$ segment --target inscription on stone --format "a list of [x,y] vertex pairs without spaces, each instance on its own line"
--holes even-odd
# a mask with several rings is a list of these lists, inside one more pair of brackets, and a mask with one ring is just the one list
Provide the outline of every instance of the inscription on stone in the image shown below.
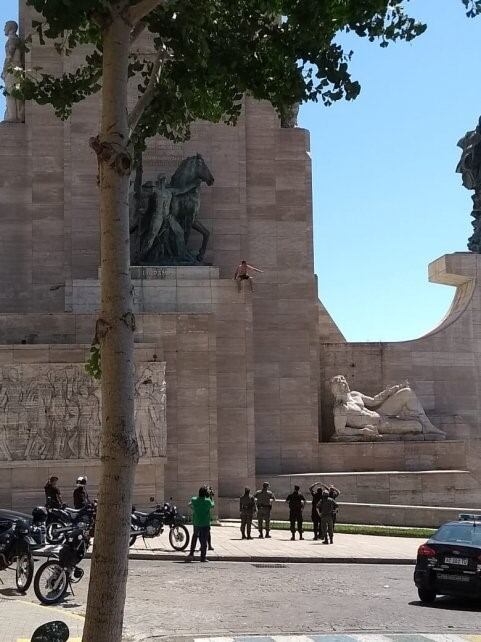
[[[83,364],[22,364],[18,365],[5,365],[0,368],[0,460],[28,460],[97,459],[100,454],[101,420],[101,401],[100,384],[86,373]],[[135,395],[135,422],[140,457],[153,457],[166,456],[166,406],[165,363],[148,363],[139,365],[136,372]]]

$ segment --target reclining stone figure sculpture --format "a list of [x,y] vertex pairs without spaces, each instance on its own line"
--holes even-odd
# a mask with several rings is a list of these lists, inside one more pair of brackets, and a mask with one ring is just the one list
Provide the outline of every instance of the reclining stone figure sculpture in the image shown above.
[[382,439],[420,439],[431,440],[442,439],[446,437],[445,433],[434,426],[426,415],[421,403],[415,393],[407,382],[391,386],[372,397],[356,391],[351,391],[345,377],[341,375],[337,375],[330,380],[331,390],[335,400],[333,409],[335,432],[331,440],[336,441],[366,441]]

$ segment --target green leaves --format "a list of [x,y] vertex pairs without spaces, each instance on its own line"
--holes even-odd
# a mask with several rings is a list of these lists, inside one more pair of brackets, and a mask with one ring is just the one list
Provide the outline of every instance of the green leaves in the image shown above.
[[[240,115],[242,95],[249,93],[256,98],[269,100],[280,114],[288,113],[293,104],[309,100],[321,101],[327,106],[340,99],[354,100],[360,92],[360,83],[352,78],[349,67],[352,52],[346,52],[337,40],[338,33],[352,32],[384,47],[398,40],[410,41],[422,34],[426,27],[407,15],[404,10],[409,0],[172,0],[164,6],[162,2],[144,20],[158,51],[171,53],[162,62],[153,93],[149,87],[144,113],[132,136],[137,149],[142,149],[148,137],[161,134],[175,141],[188,137],[190,124],[197,119],[234,123]],[[112,7],[135,5],[137,0],[27,0],[44,18],[35,25],[40,38],[54,40],[58,52],[66,56],[80,44],[90,44],[92,53],[75,72],[56,77],[39,73],[25,73],[21,89],[25,98],[51,104],[59,117],[68,118],[73,104],[98,91],[101,85],[103,32],[109,25]],[[133,44],[129,74],[134,77],[139,98],[146,92],[154,65],[152,56],[139,53]],[[472,17],[481,11],[481,0],[461,0]]]
[[93,343],[90,349],[89,358],[85,365],[85,369],[88,374],[93,378],[97,380],[101,380],[101,349],[99,343]]
[[481,0],[461,0],[466,8],[466,15],[471,18],[475,17],[481,13]]

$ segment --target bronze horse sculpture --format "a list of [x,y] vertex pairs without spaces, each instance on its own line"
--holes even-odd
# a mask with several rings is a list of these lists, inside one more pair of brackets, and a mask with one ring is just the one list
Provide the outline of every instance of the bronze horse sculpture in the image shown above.
[[[159,175],[154,183],[150,181],[141,186],[141,165],[137,170],[131,202],[131,234],[132,264],[155,265],[182,264],[190,264],[203,261],[210,234],[206,227],[198,220],[200,205],[200,193],[202,181],[212,186],[214,178],[200,153],[183,160],[168,184],[165,176]],[[187,248],[192,229],[198,231],[202,236],[202,244],[195,258]]]

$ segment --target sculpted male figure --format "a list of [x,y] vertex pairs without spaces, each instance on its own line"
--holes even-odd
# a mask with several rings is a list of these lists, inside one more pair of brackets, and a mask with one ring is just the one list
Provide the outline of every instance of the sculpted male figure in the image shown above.
[[5,47],[5,59],[1,76],[5,84],[6,96],[6,109],[4,119],[5,122],[24,122],[24,102],[10,95],[11,90],[14,88],[17,81],[13,72],[14,68],[24,68],[24,46],[21,38],[17,35],[18,25],[15,21],[8,21],[5,25],[5,33],[7,40]]
[[474,195],[472,196],[473,206],[471,214],[474,220],[472,222],[474,232],[468,241],[468,249],[473,252],[481,253],[481,145],[481,117],[475,130],[469,131],[459,140],[458,145],[462,150],[461,158],[456,168],[456,172],[462,175],[463,186],[470,190],[474,190]]
[[410,387],[408,382],[388,387],[377,395],[372,397],[356,391],[351,391],[344,376],[338,375],[331,379],[331,390],[335,398],[334,411],[335,437],[357,437],[361,439],[379,438],[383,435],[427,434],[445,437],[445,433],[438,429],[431,423],[414,391]]

